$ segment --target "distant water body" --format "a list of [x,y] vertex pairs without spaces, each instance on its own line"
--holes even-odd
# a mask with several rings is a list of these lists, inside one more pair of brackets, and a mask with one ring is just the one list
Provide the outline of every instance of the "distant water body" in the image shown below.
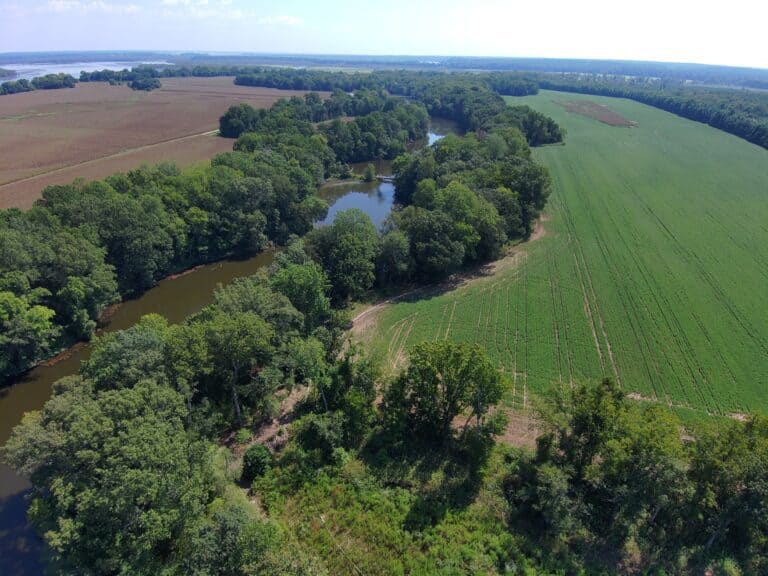
[[141,65],[171,65],[171,63],[163,61],[112,61],[96,62],[90,61],[88,62],[60,63],[28,63],[18,64],[10,63],[0,65],[1,68],[13,70],[17,75],[2,79],[3,81],[25,79],[31,80],[32,78],[49,74],[56,74],[60,73],[69,74],[78,79],[81,71],[113,70],[117,71],[130,68]]

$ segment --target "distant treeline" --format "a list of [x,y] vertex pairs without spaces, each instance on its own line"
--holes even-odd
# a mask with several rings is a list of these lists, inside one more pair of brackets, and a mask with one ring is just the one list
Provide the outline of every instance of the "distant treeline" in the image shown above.
[[107,82],[113,85],[125,83],[134,90],[149,91],[160,88],[161,86],[159,70],[153,66],[141,66],[130,69],[132,70],[124,69],[119,71],[106,69],[92,72],[81,71],[79,79],[80,82]]
[[729,86],[768,87],[768,71],[764,69],[702,64],[641,61],[552,58],[527,58],[440,56],[425,57],[421,56],[321,55],[258,55],[254,54],[232,55],[186,54],[178,55],[155,56],[155,60],[163,58],[179,65],[187,66],[204,64],[210,66],[262,66],[292,68],[345,68],[382,70],[389,69],[438,72],[467,71],[594,74],[641,78],[652,78],[671,81]]
[[35,78],[31,80],[23,79],[15,81],[10,81],[0,84],[0,95],[12,94],[37,90],[44,90],[66,88],[73,88],[77,82],[75,78],[68,74],[58,73],[60,74],[51,74]]
[[379,71],[368,74],[286,69],[265,69],[250,74],[237,76],[235,82],[242,85],[297,89],[330,90],[337,88],[348,91],[360,89],[384,89],[392,93],[422,100],[431,114],[442,115],[439,102],[431,99],[429,92],[434,93],[447,85],[460,85],[473,86],[475,91],[484,85],[489,91],[479,91],[480,97],[487,98],[484,94],[496,92],[503,95],[519,96],[536,93],[539,88],[572,92],[628,98],[674,113],[688,119],[705,123],[768,149],[768,93],[758,91],[685,85],[681,82],[646,78],[628,78],[618,75],[584,74],[537,74],[507,73],[449,74],[455,82],[447,83],[440,81],[446,74],[437,72]]
[[[233,76],[238,85],[314,91],[328,91],[385,90],[392,94],[422,100],[432,115],[446,115],[430,102],[428,91],[434,92],[441,86],[462,85],[488,89],[484,93],[513,96],[536,94],[539,88],[618,97],[629,98],[720,129],[768,149],[768,93],[758,91],[686,85],[682,66],[676,73],[651,77],[651,71],[660,72],[648,63],[622,63],[631,66],[625,69],[620,66],[603,67],[607,72],[552,73],[486,72],[481,73],[428,71],[383,70],[370,73],[333,72],[320,70],[247,66],[141,66],[119,71],[106,70],[80,73],[81,82],[105,81],[112,83],[128,83],[134,90],[150,90],[161,87],[159,78]],[[65,75],[50,75],[30,82],[24,80],[2,83],[0,95],[28,91],[38,87],[48,89],[73,86],[75,80],[69,75],[67,82],[55,79]],[[741,84],[745,86],[768,87],[768,81],[759,76],[747,75]],[[647,74],[630,76],[630,70]],[[39,79],[44,86],[34,86]],[[475,129],[471,126],[462,125],[466,129]],[[669,70],[677,70],[673,64]]]
[[379,90],[383,89],[397,95],[417,96],[419,89],[423,90],[429,85],[436,83],[444,85],[446,79],[450,79],[448,84],[453,85],[462,84],[476,87],[484,86],[501,94],[518,96],[534,94],[538,91],[537,83],[531,79],[517,75],[498,73],[457,73],[448,75],[444,72],[378,71],[371,73],[351,73],[304,69],[268,68],[254,68],[245,73],[241,73],[236,76],[235,83],[240,85],[268,87],[283,89],[330,91],[336,89],[351,91],[362,89]]
[[80,82],[131,82],[139,79],[150,78],[196,77],[211,77],[232,76],[251,73],[256,68],[248,66],[195,66],[191,67],[183,66],[160,66],[142,65],[130,69],[112,70],[107,69],[89,72],[82,71],[79,78]]
[[95,52],[70,52],[4,53],[0,65],[7,63],[56,63],[142,61],[170,62],[177,68],[245,69],[259,66],[312,68],[399,69],[433,71],[487,71],[541,73],[564,73],[617,75],[735,86],[768,87],[768,70],[764,69],[704,64],[639,61],[556,58],[528,58],[449,56],[360,55],[284,54],[244,54],[174,53],[147,51],[99,51]]
[[8,69],[0,68],[0,78],[7,77],[15,76],[15,71],[13,70]]
[[[32,80],[22,79],[0,83],[0,95],[28,92],[35,90],[46,90],[66,88],[74,88],[78,80],[70,74],[58,73],[33,78]],[[96,81],[94,80],[83,80],[83,75],[95,75],[112,84],[126,82],[132,89],[149,91],[160,87],[161,85],[155,74],[149,73],[135,73],[127,71],[125,75],[121,72],[105,71],[89,73],[82,71],[80,81]]]

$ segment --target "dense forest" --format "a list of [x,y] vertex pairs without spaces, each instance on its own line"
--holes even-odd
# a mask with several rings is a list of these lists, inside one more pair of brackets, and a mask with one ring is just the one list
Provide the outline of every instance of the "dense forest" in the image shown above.
[[[181,172],[173,166],[163,165],[114,175],[102,181],[47,187],[35,207],[26,212],[13,209],[0,212],[0,325],[0,375],[4,380],[74,339],[89,338],[103,309],[120,298],[144,291],[171,272],[230,256],[242,257],[262,251],[269,243],[284,243],[293,234],[304,235],[328,208],[315,194],[318,185],[339,169],[324,140],[297,132],[276,133],[272,146],[280,146],[281,153],[267,146],[250,153],[235,151],[217,156],[208,166]],[[270,113],[272,126],[300,124],[279,103]]]
[[[268,112],[235,105],[221,119],[222,134],[235,138],[234,149],[205,166],[182,171],[163,165],[111,176],[104,181],[49,187],[33,209],[0,211],[0,358],[13,360],[2,367],[9,375],[45,353],[64,337],[88,337],[102,308],[122,295],[140,292],[171,271],[218,258],[255,253],[270,243],[285,245],[270,269],[217,290],[213,303],[177,326],[150,315],[131,328],[95,339],[92,355],[76,375],[59,381],[43,410],[26,415],[3,450],[3,458],[32,481],[30,519],[49,544],[57,574],[164,575],[482,574],[764,574],[768,566],[768,494],[764,479],[768,458],[768,421],[756,417],[685,430],[667,407],[630,401],[611,380],[556,390],[540,404],[536,450],[514,448],[500,441],[511,417],[502,404],[511,383],[478,346],[443,341],[423,343],[410,350],[405,367],[392,373],[344,341],[348,303],[373,288],[439,280],[459,268],[498,257],[508,241],[527,237],[548,196],[549,176],[530,156],[530,146],[563,140],[557,124],[526,107],[508,107],[489,85],[470,86],[464,78],[437,79],[429,76],[404,82],[394,99],[380,86],[336,90],[326,101],[314,94],[277,102]],[[393,156],[398,207],[382,232],[359,209],[340,212],[330,226],[312,228],[328,207],[314,193],[324,179],[349,175],[347,161]],[[415,150],[409,144],[424,136],[429,112],[456,120],[467,132]],[[279,426],[273,437],[261,436],[278,415]]]
[[[721,87],[690,86],[679,80],[664,81],[659,78],[638,77],[628,78],[620,74],[612,75],[591,73],[569,74],[515,73],[498,72],[470,74],[454,72],[452,85],[464,83],[468,86],[482,85],[499,94],[517,96],[536,93],[538,88],[629,98],[726,131],[768,149],[768,96],[765,92]],[[440,111],[432,108],[426,91],[436,89],[430,85],[444,86],[439,72],[378,71],[370,74],[355,74],[309,70],[264,69],[236,77],[235,82],[244,85],[299,89],[330,90],[337,87],[348,91],[363,88],[373,89],[384,88],[392,93],[422,99],[432,114],[441,115]]]
[[[560,128],[550,119],[526,107],[509,107],[494,91],[469,89],[462,81],[440,82],[432,80],[422,86],[412,85],[410,95],[417,103],[390,97],[382,100],[378,107],[372,92],[361,88],[353,97],[337,89],[325,103],[314,97],[294,98],[280,106],[296,107],[302,130],[310,130],[309,120],[321,121],[317,129],[339,162],[363,161],[373,158],[396,158],[394,165],[398,206],[381,236],[366,215],[354,211],[337,217],[332,225],[311,231],[307,236],[308,250],[323,266],[332,283],[331,295],[335,302],[358,298],[373,287],[388,288],[410,282],[435,282],[462,268],[499,257],[507,241],[528,237],[549,193],[549,179],[545,170],[531,159],[529,145],[557,142],[563,138]],[[231,108],[221,119],[220,133],[239,137],[234,149],[251,151],[268,144],[268,139],[254,131],[266,126],[265,114],[243,104]],[[464,136],[449,136],[430,147],[407,153],[406,144],[425,135],[428,117],[426,112],[453,119],[471,131]],[[371,113],[343,122],[338,118],[324,122],[327,117],[342,116],[358,98],[369,103],[362,106]],[[284,133],[293,129],[282,125],[279,130]]]
[[[430,107],[480,131],[457,140],[449,139],[436,149],[441,163],[453,165],[449,172],[439,174],[430,155],[404,155],[410,142],[425,138],[429,117],[423,104],[363,89],[352,95],[337,90],[325,101],[314,93],[277,102],[270,110],[256,110],[247,105],[234,106],[221,118],[221,134],[238,138],[232,152],[216,156],[209,166],[182,172],[168,165],[118,174],[101,181],[48,187],[32,211],[0,211],[0,292],[2,296],[0,378],[7,379],[76,339],[89,339],[104,308],[121,298],[142,292],[172,272],[226,257],[244,257],[261,251],[270,243],[282,244],[292,235],[305,235],[328,208],[315,194],[318,185],[331,176],[349,176],[349,162],[403,156],[398,165],[420,163],[418,182],[413,175],[399,177],[449,203],[460,198],[471,203],[461,214],[448,206],[425,200],[403,213],[414,217],[396,219],[381,245],[375,232],[364,262],[346,261],[359,253],[324,249],[324,266],[343,276],[351,265],[371,269],[333,296],[342,300],[370,289],[376,277],[381,286],[415,280],[432,281],[468,264],[497,257],[507,240],[526,236],[549,191],[545,171],[530,160],[527,141],[518,128],[528,129],[531,142],[559,140],[562,136],[555,123],[527,108],[507,108],[498,96],[488,92],[477,94],[460,86],[430,100]],[[449,187],[454,171],[463,188]],[[402,192],[401,203],[410,204],[410,193]]]

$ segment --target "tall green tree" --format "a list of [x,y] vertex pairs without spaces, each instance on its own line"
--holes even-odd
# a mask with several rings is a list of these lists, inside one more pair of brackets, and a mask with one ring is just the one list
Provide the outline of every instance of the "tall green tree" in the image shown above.
[[63,380],[55,387],[54,395],[41,412],[28,413],[5,446],[5,457],[17,470],[31,478],[33,487],[29,516],[56,556],[74,573],[110,576],[117,574],[151,575],[165,573],[171,560],[175,544],[181,535],[202,513],[214,486],[208,445],[190,438],[184,426],[187,413],[182,396],[168,387],[146,379],[131,387],[96,391],[90,382],[76,377]]
[[443,442],[453,437],[452,425],[459,415],[464,414],[467,421],[473,420],[479,428],[491,409],[501,398],[507,383],[482,349],[476,345],[454,343],[447,341],[418,343],[410,352],[408,368],[403,371],[387,391],[384,412],[392,411],[390,417],[404,420],[413,430]]
[[315,262],[301,264],[289,264],[277,270],[270,280],[273,289],[287,297],[296,309],[304,315],[304,330],[307,335],[328,319],[331,311],[330,301],[327,295],[331,286],[322,268]]
[[246,312],[238,314],[229,314],[215,312],[205,323],[205,331],[206,339],[213,355],[214,376],[226,385],[229,391],[237,422],[242,425],[244,421],[241,398],[241,390],[248,391],[248,385],[253,374],[266,366],[269,362],[273,353],[272,337],[274,333],[272,327],[263,319],[252,312]]
[[0,379],[14,375],[48,354],[60,331],[53,321],[55,312],[46,306],[30,303],[28,298],[16,296],[13,292],[0,291]]
[[768,479],[765,474],[768,469],[768,418],[753,415],[746,423],[733,423],[705,433],[694,445],[690,475],[695,484],[693,503],[696,521],[691,525],[692,542],[701,547],[704,558],[732,555],[740,559],[748,574],[760,574],[768,570]]
[[312,257],[322,264],[332,285],[334,296],[340,300],[358,297],[371,287],[375,279],[375,260],[379,251],[379,238],[375,227],[369,217],[359,209],[350,209],[338,213],[330,226],[315,229],[307,237],[307,248]]

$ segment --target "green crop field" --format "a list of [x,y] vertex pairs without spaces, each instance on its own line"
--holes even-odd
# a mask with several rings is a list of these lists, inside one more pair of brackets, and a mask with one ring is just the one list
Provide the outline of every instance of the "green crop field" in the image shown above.
[[[555,118],[568,131],[566,145],[536,149],[535,154],[552,172],[553,190],[547,209],[544,236],[520,247],[517,256],[492,275],[441,295],[390,305],[377,314],[377,328],[366,331],[372,348],[394,360],[417,341],[444,338],[484,344],[514,382],[513,404],[526,407],[534,394],[554,385],[612,376],[629,392],[698,414],[726,414],[753,411],[768,412],[768,152],[724,132],[627,100],[542,91],[538,96],[508,99],[528,105]],[[607,106],[637,126],[610,126],[589,117],[566,111],[560,102],[589,101]]]

